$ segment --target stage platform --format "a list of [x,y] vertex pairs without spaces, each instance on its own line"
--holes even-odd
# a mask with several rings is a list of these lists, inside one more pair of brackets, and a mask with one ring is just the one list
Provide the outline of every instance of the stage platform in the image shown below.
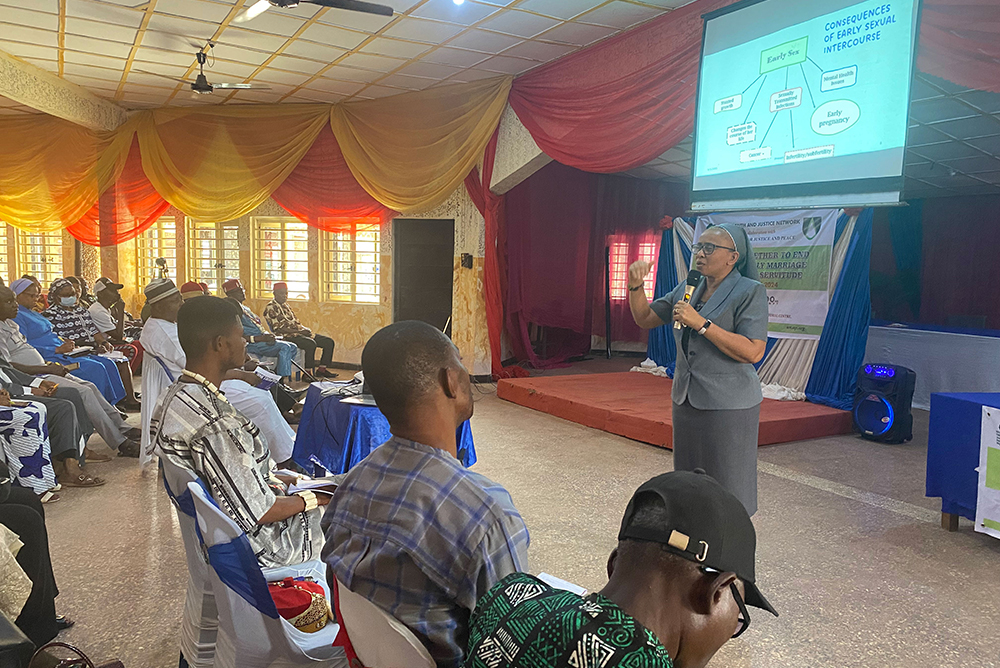
[[[671,380],[642,373],[626,372],[539,377],[500,380],[496,394],[502,399],[584,425],[658,446],[670,448],[672,443],[671,405],[670,398]],[[783,402],[765,399],[761,407],[759,446],[852,433],[852,419],[849,412],[807,402]]]

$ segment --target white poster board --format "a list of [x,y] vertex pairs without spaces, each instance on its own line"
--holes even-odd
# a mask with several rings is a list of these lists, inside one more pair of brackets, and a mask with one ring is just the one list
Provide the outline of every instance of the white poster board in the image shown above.
[[983,405],[981,433],[981,448],[978,472],[978,490],[975,526],[976,531],[1000,538],[1000,409]]
[[732,222],[746,230],[755,255],[761,281],[767,290],[769,313],[768,336],[776,338],[819,339],[828,313],[831,261],[839,210],[835,209],[806,210],[753,213],[715,214],[699,217],[694,235],[695,243],[708,227]]

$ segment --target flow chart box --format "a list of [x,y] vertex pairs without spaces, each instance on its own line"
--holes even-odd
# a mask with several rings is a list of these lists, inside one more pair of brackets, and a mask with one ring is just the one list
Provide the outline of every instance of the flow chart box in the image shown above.
[[845,68],[822,73],[821,84],[821,92],[827,92],[847,88],[855,85],[857,81],[858,67],[856,65]]
[[785,152],[784,159],[785,164],[793,163],[825,158],[834,157],[835,149],[835,145],[822,146],[796,150]]
[[738,109],[742,106],[742,94],[739,94],[721,99],[716,101],[714,107],[714,113],[716,114],[727,111]]
[[769,160],[772,156],[772,149],[770,146],[761,148],[745,150],[740,152],[740,163],[746,163],[764,160]]
[[744,143],[752,142],[756,140],[756,132],[757,126],[755,122],[751,122],[740,125],[732,126],[728,128],[727,137],[727,144],[732,146]]
[[795,108],[800,106],[802,102],[802,87],[780,91],[770,96],[770,110],[772,114],[782,110]]
[[807,61],[808,36],[806,36],[765,50],[761,52],[760,74],[764,74]]

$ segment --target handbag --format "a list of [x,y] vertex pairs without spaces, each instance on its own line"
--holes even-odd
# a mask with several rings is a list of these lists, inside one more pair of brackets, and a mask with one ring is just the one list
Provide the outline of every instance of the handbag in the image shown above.
[[124,664],[120,660],[114,659],[104,663],[96,664],[80,650],[76,647],[67,643],[57,642],[49,642],[41,647],[36,651],[28,665],[28,668],[32,668],[40,654],[48,649],[55,648],[61,648],[67,650],[76,654],[78,656],[68,659],[57,659],[57,663],[51,668],[125,668]]

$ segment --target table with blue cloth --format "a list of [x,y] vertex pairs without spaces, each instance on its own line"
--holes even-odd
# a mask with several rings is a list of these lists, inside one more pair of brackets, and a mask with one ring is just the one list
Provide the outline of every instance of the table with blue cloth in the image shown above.
[[[391,438],[389,424],[377,407],[341,402],[335,390],[324,396],[322,387],[314,382],[309,388],[297,432],[293,453],[293,460],[314,475],[322,475],[314,466],[320,466],[331,474],[345,473],[365,458],[371,451]],[[468,468],[477,461],[470,424],[467,420],[457,431],[458,459]]]
[[932,393],[930,397],[930,417],[928,443],[926,481],[926,496],[942,498],[942,527],[950,531],[957,531],[959,515],[975,522],[978,491],[979,475],[976,470],[980,463],[981,440],[982,406],[1000,407],[1000,393]]

